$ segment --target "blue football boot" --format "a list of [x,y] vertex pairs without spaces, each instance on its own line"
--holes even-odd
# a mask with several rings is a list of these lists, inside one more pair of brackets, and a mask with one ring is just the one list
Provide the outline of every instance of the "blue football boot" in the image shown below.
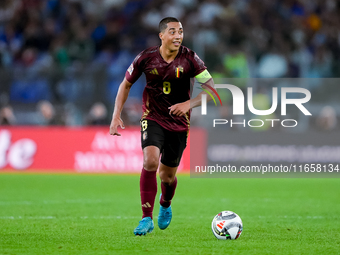
[[139,224],[134,231],[134,234],[137,235],[145,235],[152,232],[154,228],[154,224],[152,219],[150,218],[152,217],[144,217],[139,223]]
[[172,217],[172,212],[171,205],[167,208],[160,205],[160,209],[158,217],[158,225],[161,230],[162,230],[166,229],[169,225],[171,221]]

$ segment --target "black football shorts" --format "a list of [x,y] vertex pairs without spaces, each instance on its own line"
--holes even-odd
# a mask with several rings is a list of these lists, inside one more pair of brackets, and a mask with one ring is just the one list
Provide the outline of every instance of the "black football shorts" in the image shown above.
[[148,146],[155,146],[159,148],[161,153],[161,163],[169,167],[176,167],[179,165],[182,155],[187,143],[187,132],[176,132],[167,130],[161,126],[157,122],[150,120],[143,119],[140,121],[141,125],[141,143],[143,149]]

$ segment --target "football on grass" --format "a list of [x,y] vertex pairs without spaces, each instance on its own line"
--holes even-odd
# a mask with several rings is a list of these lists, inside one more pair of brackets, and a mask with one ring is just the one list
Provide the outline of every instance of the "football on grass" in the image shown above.
[[216,238],[222,240],[227,240],[231,239],[232,240],[236,239],[241,235],[243,228],[243,226],[241,218],[235,213],[231,211],[222,211],[213,218],[211,226],[212,230],[212,231]]

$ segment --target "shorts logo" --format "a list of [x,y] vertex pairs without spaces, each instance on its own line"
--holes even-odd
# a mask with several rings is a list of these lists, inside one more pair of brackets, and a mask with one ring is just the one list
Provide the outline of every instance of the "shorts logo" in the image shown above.
[[147,131],[144,131],[143,134],[142,138],[143,136],[143,141],[145,141],[146,140],[148,136],[147,135]]
[[178,66],[178,68],[177,66],[175,70],[176,78],[180,78],[182,75],[184,70],[182,66]]

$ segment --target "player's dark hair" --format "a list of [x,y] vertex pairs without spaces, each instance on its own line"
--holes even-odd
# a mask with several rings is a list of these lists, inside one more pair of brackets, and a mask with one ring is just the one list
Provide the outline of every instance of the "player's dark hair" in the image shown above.
[[179,22],[179,20],[173,17],[168,17],[164,18],[160,21],[159,26],[159,31],[161,32],[165,32],[163,31],[167,28],[167,24],[171,22]]

